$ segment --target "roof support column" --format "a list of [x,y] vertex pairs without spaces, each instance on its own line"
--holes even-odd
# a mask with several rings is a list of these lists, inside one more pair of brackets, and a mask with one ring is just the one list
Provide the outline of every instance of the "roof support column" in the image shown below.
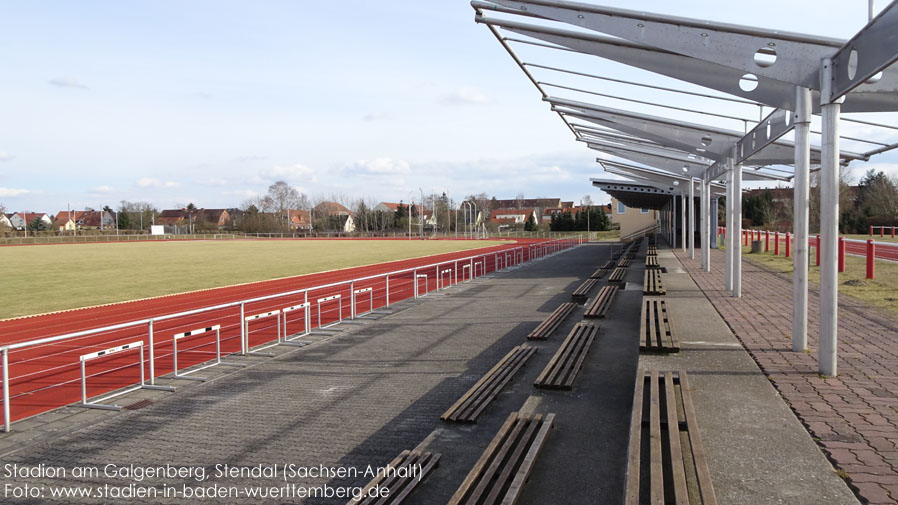
[[695,183],[694,179],[690,177],[689,184],[689,201],[688,210],[689,212],[688,229],[689,249],[690,259],[695,260],[695,212],[694,193]]
[[793,254],[793,310],[792,333],[792,351],[801,352],[807,350],[808,284],[808,236],[810,145],[809,139],[811,116],[811,94],[808,88],[796,87],[796,106],[793,118],[795,127],[795,141],[793,230],[795,238]]
[[[732,260],[733,266],[733,297],[737,298],[741,298],[742,271],[741,266],[742,252],[741,237],[742,229],[741,225],[742,217],[742,205],[741,201],[742,189],[742,164],[735,164],[733,171],[733,216],[732,241],[733,249],[733,256]],[[735,160],[735,151],[733,154]]]
[[684,254],[687,250],[687,220],[686,216],[687,212],[686,199],[686,192],[682,188],[680,192],[681,202],[681,249]]
[[820,254],[821,258],[820,271],[820,299],[819,374],[827,376],[837,376],[837,370],[838,275],[837,268],[837,247],[839,228],[839,127],[840,103],[828,103],[831,95],[832,79],[832,60],[825,59],[821,69],[821,86],[822,140],[820,182],[821,214],[820,219]]
[[[710,206],[710,216],[709,231],[711,239],[710,246],[713,249],[718,249],[719,245],[719,239],[718,226],[719,222],[718,207],[718,198],[709,198]],[[709,187],[709,193],[710,191],[710,185]]]
[[703,249],[704,255],[703,262],[705,271],[710,272],[711,233],[711,205],[710,180],[707,180],[708,174],[705,174],[705,178],[703,178],[703,195],[704,207],[702,212],[703,216]]
[[725,219],[726,223],[725,240],[725,289],[732,292],[733,286],[733,264],[732,260],[733,254],[733,215],[732,210],[733,196],[733,164],[731,159],[726,159],[726,169],[727,173],[726,180]]
[[701,177],[700,184],[700,197],[699,202],[700,206],[699,211],[700,217],[699,221],[700,227],[700,246],[701,264],[702,270],[707,271],[708,269],[706,252],[708,247],[707,226],[708,222],[707,207],[707,184],[704,176]]
[[670,205],[671,213],[670,217],[671,221],[670,225],[671,229],[671,247],[676,248],[677,233],[676,232],[676,195],[672,195]]

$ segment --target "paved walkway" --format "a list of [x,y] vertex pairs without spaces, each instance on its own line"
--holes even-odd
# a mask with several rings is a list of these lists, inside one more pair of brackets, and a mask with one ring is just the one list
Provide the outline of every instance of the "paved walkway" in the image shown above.
[[817,290],[812,290],[809,299],[809,353],[791,352],[791,316],[792,292],[791,277],[770,271],[749,262],[743,263],[743,299],[734,299],[724,289],[724,252],[712,249],[712,272],[702,272],[699,259],[690,260],[687,253],[676,252],[682,263],[813,436],[846,478],[858,497],[871,504],[898,504],[898,348],[895,341],[898,336],[898,322],[878,310],[843,296],[839,303],[839,375],[836,379],[818,376],[817,355],[819,302]]

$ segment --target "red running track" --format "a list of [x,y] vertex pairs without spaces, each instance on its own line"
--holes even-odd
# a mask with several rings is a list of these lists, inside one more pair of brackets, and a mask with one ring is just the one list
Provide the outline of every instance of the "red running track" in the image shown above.
[[[0,346],[99,328],[297,290],[308,291],[245,304],[244,317],[310,302],[311,327],[325,326],[349,317],[352,310],[352,291],[367,290],[359,293],[355,304],[358,314],[385,306],[388,292],[391,303],[414,296],[414,272],[389,276],[389,288],[384,276],[349,284],[350,280],[428,265],[439,264],[417,272],[420,293],[436,290],[437,276],[444,285],[468,279],[545,253],[548,240],[518,239],[516,243],[372,265],[134,301],[0,321]],[[144,342],[143,360],[146,379],[173,372],[173,338],[175,334],[221,324],[221,355],[241,351],[241,307],[235,306],[153,322],[153,358],[151,374],[148,324],[110,331],[9,351],[9,378],[11,420],[18,420],[81,400],[82,383],[79,356],[137,341]],[[87,398],[139,383],[140,370],[138,352],[130,350],[85,362]],[[306,313],[301,309],[291,311],[282,322],[280,317],[261,318],[247,323],[249,348],[277,340],[279,324],[284,324],[290,335],[304,330]],[[178,369],[203,363],[215,358],[215,332],[208,332],[178,341]],[[482,254],[480,259],[459,264],[456,260]],[[308,289],[339,282],[344,284],[316,290]],[[516,260],[510,251],[521,247],[520,259]],[[335,300],[318,303],[318,299],[338,296]],[[575,245],[576,241],[563,241],[566,246]]]

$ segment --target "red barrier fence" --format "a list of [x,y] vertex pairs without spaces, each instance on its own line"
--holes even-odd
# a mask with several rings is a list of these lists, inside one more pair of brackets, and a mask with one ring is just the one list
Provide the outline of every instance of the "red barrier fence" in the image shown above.
[[872,224],[869,228],[869,235],[874,237],[875,229],[879,229],[879,236],[884,237],[886,233],[890,234],[891,238],[895,238],[896,226],[872,226]]
[[[871,239],[866,241],[839,237],[838,254],[838,272],[846,272],[845,255],[864,257],[866,262],[866,278],[875,279],[875,261],[898,261],[898,244],[887,242],[877,242]],[[773,243],[773,255],[781,255],[780,243],[783,243],[785,257],[790,257],[794,238],[789,232],[782,234],[776,231],[772,232],[764,230],[763,234],[765,242],[764,252],[770,251],[770,240],[772,235]],[[742,230],[742,244],[749,247],[751,240],[761,240],[762,230]],[[809,237],[809,247],[815,248],[815,265],[820,266],[820,254],[818,244],[821,236]],[[871,236],[874,228],[889,230],[897,227],[871,227]],[[718,234],[725,234],[725,227],[718,227]]]

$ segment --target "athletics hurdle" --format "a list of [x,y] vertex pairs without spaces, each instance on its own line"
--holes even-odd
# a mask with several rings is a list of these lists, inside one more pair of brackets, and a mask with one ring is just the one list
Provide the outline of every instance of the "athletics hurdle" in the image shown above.
[[485,275],[486,271],[485,262],[483,258],[482,257],[479,261],[475,262],[474,263],[472,259],[472,264],[473,276],[476,277],[477,275],[477,266],[479,265],[481,268],[481,276]]
[[471,272],[470,274],[471,269],[471,265],[463,265],[462,268],[462,282],[464,282],[466,278],[465,271],[467,270],[468,272],[467,277],[468,279],[472,279]]
[[[172,378],[178,379],[202,381],[208,380],[205,378],[188,376],[191,374],[216,365],[234,366],[241,367],[246,366],[242,364],[222,362],[221,357],[220,325],[210,326],[212,327],[201,328],[173,335],[173,371]],[[178,358],[178,341],[185,338],[192,338],[212,331],[215,331],[216,356],[215,362],[184,373],[179,373]]]
[[[343,320],[342,315],[342,309],[341,294],[330,296],[317,299],[318,319],[318,328],[322,329],[330,327],[340,323]],[[326,326],[321,326],[321,303],[326,302],[332,301],[337,299],[339,311],[339,316],[338,321]]]
[[[106,400],[140,389],[149,389],[167,391],[174,391],[174,388],[170,386],[161,386],[146,384],[144,370],[143,341],[136,341],[130,343],[91,353],[80,356],[82,402],[76,406],[96,409],[117,411],[121,410],[122,406],[97,403],[100,401]],[[87,398],[86,371],[86,363],[88,361],[135,349],[139,351],[140,380],[137,386],[129,388],[105,397],[94,402],[88,402]]]
[[419,279],[424,277],[425,287],[425,296],[427,293],[429,288],[428,285],[428,276],[425,274],[419,274],[415,273],[414,299],[416,299],[423,295],[419,295]]
[[266,312],[244,317],[243,322],[244,348],[247,349],[246,355],[251,355],[263,357],[273,357],[273,354],[269,353],[265,353],[257,352],[272,347],[280,343],[279,340],[273,344],[258,348],[254,351],[249,351],[250,347],[249,339],[250,339],[249,322],[258,320],[275,316],[277,316],[277,336],[280,337],[281,331],[281,325],[280,310]]
[[[373,301],[373,288],[371,287],[354,290],[356,289],[352,290],[351,297],[351,319],[355,319],[357,315],[364,315],[369,313],[374,310]],[[358,314],[356,310],[356,303],[357,295],[368,292],[369,294],[369,311],[365,312],[361,314]]]
[[[281,310],[283,317],[283,340],[280,340],[280,334],[279,337],[279,342],[287,345],[302,346],[306,345],[306,343],[298,342],[294,342],[294,340],[303,336],[308,335],[311,331],[310,308],[310,303],[305,302],[301,304],[288,307]],[[304,310],[304,332],[292,338],[288,338],[287,323],[287,314],[296,310]]]

